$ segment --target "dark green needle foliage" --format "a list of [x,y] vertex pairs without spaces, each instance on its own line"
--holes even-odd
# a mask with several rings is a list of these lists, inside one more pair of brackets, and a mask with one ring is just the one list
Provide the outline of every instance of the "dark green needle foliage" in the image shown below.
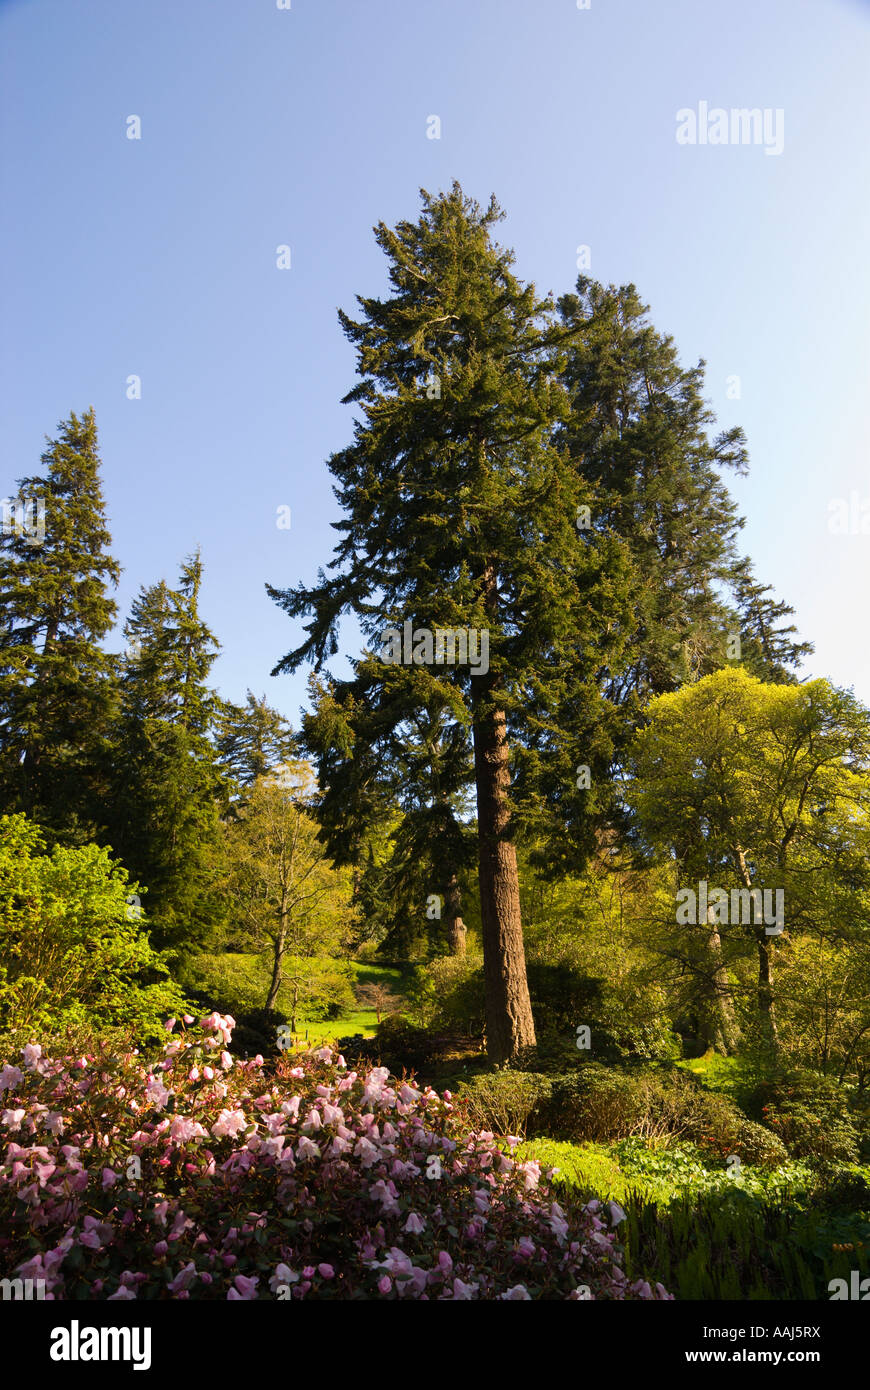
[[[22,526],[17,512],[0,535],[0,802],[5,812],[23,812],[42,826],[52,840],[80,844],[91,837],[102,797],[107,735],[113,700],[112,663],[100,644],[113,625],[116,607],[107,590],[117,584],[120,568],[107,552],[111,541],[105,520],[95,415],[91,408],[81,417],[71,414],[42,454],[43,474],[20,479],[18,497],[30,503]],[[39,515],[44,516],[44,537],[39,544]]]
[[176,590],[163,581],[140,591],[124,630],[129,646],[120,683],[120,711],[115,733],[115,774],[109,828],[111,847],[149,895],[144,903],[156,945],[186,950],[201,942],[217,915],[214,884],[219,838],[219,812],[228,799],[228,789],[218,766],[212,737],[219,715],[219,702],[206,680],[219,648],[198,609],[203,566],[198,554],[185,561]]
[[258,699],[249,689],[244,707],[225,701],[221,708],[219,731],[217,739],[218,761],[223,771],[240,790],[250,788],[256,780],[296,755],[296,740],[288,721],[268,704],[264,695]]
[[567,413],[568,395],[556,378],[564,363],[550,305],[512,274],[513,255],[493,241],[493,227],[502,215],[494,199],[484,211],[455,184],[449,193],[424,198],[420,220],[375,228],[376,239],[388,258],[391,293],[386,299],[360,298],[360,318],[340,314],[345,333],[357,349],[360,381],[345,399],[360,407],[352,444],[329,459],[344,517],[335,557],[316,585],[269,591],[291,617],[309,617],[306,639],[275,668],[292,671],[307,659],[319,665],[338,649],[337,626],[342,612],[353,611],[375,647],[365,658],[378,661],[382,631],[410,621],[414,629],[468,628],[489,633],[489,671],[435,664],[382,665],[382,680],[403,690],[393,707],[451,708],[453,721],[467,732],[462,758],[474,756],[481,902],[488,1004],[488,1043],[492,1057],[503,1059],[534,1038],[525,974],[511,808],[511,742],[520,728],[538,731],[541,760],[575,743],[574,731],[560,723],[567,709],[598,703],[596,674],[618,655],[627,635],[625,548],[600,530],[586,534],[577,528],[578,507],[595,500],[585,480],[553,438],[556,425]]

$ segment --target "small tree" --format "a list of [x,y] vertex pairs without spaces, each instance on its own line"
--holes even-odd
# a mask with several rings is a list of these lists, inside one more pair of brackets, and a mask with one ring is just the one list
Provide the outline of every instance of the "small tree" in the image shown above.
[[311,958],[339,950],[348,921],[350,892],[347,874],[335,869],[318,837],[318,826],[309,810],[317,789],[308,764],[291,760],[276,773],[255,781],[236,821],[226,826],[227,883],[231,905],[231,927],[238,941],[268,955],[272,969],[264,1008],[274,1010],[282,984],[287,984],[292,992],[291,1023],[295,1030],[297,1009],[305,993],[305,981],[312,971]]
[[398,1012],[403,1002],[402,998],[392,992],[383,984],[376,982],[364,982],[356,987],[356,995],[358,1003],[363,1007],[373,1009],[376,1013],[377,1024],[380,1024],[382,1013]]

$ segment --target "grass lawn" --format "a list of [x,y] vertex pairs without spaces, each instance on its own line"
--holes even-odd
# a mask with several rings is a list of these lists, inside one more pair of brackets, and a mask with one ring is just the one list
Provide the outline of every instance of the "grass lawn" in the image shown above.
[[[373,1037],[377,1022],[376,1010],[360,1008],[331,1021],[300,1021],[297,1034],[300,1042],[319,1043],[359,1033],[366,1037]],[[410,973],[408,968],[349,961],[356,983],[379,984],[397,995],[402,995]]]

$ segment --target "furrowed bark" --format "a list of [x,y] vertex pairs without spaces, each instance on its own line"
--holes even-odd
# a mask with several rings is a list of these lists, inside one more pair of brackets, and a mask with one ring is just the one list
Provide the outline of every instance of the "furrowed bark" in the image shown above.
[[[491,676],[473,678],[475,714],[474,721],[474,755],[477,798],[480,884],[488,1055],[493,1062],[506,1062],[536,1041],[526,973],[516,852],[510,837],[510,811],[508,796],[510,778],[506,715],[490,698],[493,688]],[[484,578],[487,611],[495,618],[497,610],[497,580],[494,566],[488,566]]]

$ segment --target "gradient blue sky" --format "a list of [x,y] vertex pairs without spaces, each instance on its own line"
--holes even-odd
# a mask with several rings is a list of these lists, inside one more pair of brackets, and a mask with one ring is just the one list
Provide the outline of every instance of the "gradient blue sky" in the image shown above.
[[[860,605],[868,586],[870,536],[829,534],[828,503],[855,490],[870,503],[870,375],[867,249],[870,244],[870,7],[865,0],[596,0],[585,11],[570,0],[297,0],[287,12],[264,0],[0,0],[0,293],[0,493],[30,471],[61,416],[96,406],[113,549],[125,569],[118,595],[122,617],[140,584],[175,578],[181,557],[199,544],[206,566],[204,613],[224,647],[213,674],[222,694],[239,701],[250,686],[297,722],[307,674],[270,679],[269,671],[299,634],[262,587],[312,579],[331,554],[338,514],[325,459],[348,440],[352,413],[338,401],[353,383],[354,355],[337,325],[336,310],[387,285],[371,226],[417,216],[419,187],[446,188],[454,178],[482,202],[494,191],[508,214],[499,238],[517,250],[517,274],[557,293],[574,287],[577,244],[589,244],[595,278],[637,285],[658,328],[673,335],[684,361],[708,360],[707,394],[723,427],[742,423],[748,434],[752,473],[732,488],[748,521],[742,537],[760,576],[796,607],[800,630],[818,649],[803,673],[825,675],[870,702],[870,645]],[[783,108],[786,146],[778,158],[755,146],[678,146],[675,112],[704,100],[712,106]],[[276,247],[292,246],[292,270],[276,269]],[[127,116],[142,118],[142,141],[126,139]],[[126,379],[142,376],[142,400],[126,399]],[[426,139],[429,115],[442,117],[442,139]],[[275,527],[280,504],[292,508],[291,530]],[[740,376],[741,400],[728,399],[726,378]]]

